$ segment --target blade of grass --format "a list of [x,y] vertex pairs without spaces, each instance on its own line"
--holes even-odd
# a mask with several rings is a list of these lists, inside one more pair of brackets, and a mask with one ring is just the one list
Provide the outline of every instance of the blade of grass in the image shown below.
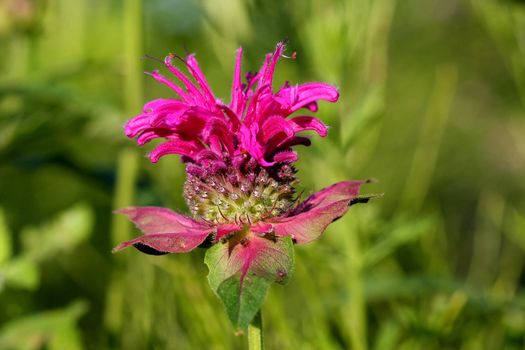
[[442,142],[444,132],[450,114],[450,110],[455,93],[457,81],[457,68],[451,64],[437,68],[434,89],[428,105],[428,109],[424,119],[411,167],[407,177],[405,188],[400,200],[400,207],[410,210],[418,210],[421,206],[425,198],[429,188],[432,175],[436,166],[440,143]]

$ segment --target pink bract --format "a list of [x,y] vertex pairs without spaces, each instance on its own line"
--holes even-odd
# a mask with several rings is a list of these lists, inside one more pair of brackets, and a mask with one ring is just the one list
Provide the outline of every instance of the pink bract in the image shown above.
[[[231,261],[227,264],[229,270],[235,270],[245,276],[254,261],[259,261],[259,255],[272,256],[272,246],[279,237],[290,236],[295,244],[304,244],[316,239],[323,233],[328,225],[346,213],[353,200],[357,198],[360,187],[365,181],[343,181],[328,187],[310,196],[286,215],[248,225],[241,226],[233,223],[218,225],[213,225],[201,220],[196,220],[161,207],[132,207],[118,210],[117,213],[126,215],[145,235],[119,245],[113,251],[117,251],[133,245],[144,251],[143,245],[152,249],[146,252],[157,254],[187,252],[197,247],[210,237],[212,244],[218,243],[228,235],[243,230],[242,234],[230,244],[231,250],[236,252],[230,255]],[[280,250],[273,250],[278,255],[282,254]]]

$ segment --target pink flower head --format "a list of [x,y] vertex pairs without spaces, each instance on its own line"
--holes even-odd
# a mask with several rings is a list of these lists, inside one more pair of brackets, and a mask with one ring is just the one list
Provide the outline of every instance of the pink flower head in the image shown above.
[[245,160],[248,155],[262,166],[271,166],[277,163],[291,163],[297,160],[297,154],[291,148],[296,145],[310,145],[309,139],[303,136],[296,136],[300,131],[311,130],[324,137],[327,133],[326,125],[312,116],[300,115],[287,119],[293,113],[303,108],[316,113],[318,100],[337,101],[339,95],[336,88],[324,83],[309,83],[297,85],[286,83],[276,92],[272,92],[272,82],[276,63],[283,54],[284,44],[279,42],[273,54],[268,54],[262,67],[257,74],[247,74],[245,84],[241,82],[242,49],[238,48],[230,103],[226,104],[216,98],[199,67],[194,55],[187,56],[183,62],[193,79],[191,80],[173,65],[174,54],[165,57],[164,64],[177,79],[178,84],[169,80],[156,71],[150,73],[154,78],[172,89],[179,98],[153,100],[145,105],[143,112],[129,121],[125,126],[126,136],[137,138],[137,144],[142,145],[156,138],[162,138],[168,140],[156,147],[149,155],[151,162],[157,162],[159,158],[167,154],[180,154],[185,162],[202,165],[210,162],[220,167],[228,162]]
[[131,246],[150,254],[158,254],[187,252],[199,246],[211,247],[206,254],[206,262],[210,269],[209,281],[213,289],[223,299],[233,323],[244,328],[259,308],[235,307],[247,301],[251,305],[260,305],[267,287],[273,282],[284,283],[292,270],[293,258],[292,245],[308,243],[320,236],[331,222],[345,214],[350,204],[367,200],[357,196],[363,181],[343,181],[317,192],[298,205],[294,187],[298,182],[295,169],[292,164],[298,158],[292,147],[299,144],[310,145],[309,139],[296,134],[310,129],[325,137],[328,128],[315,117],[303,115],[287,118],[293,113],[304,108],[315,113],[318,99],[334,102],[338,99],[338,92],[333,86],[323,83],[310,83],[292,86],[286,83],[276,92],[272,92],[272,80],[276,64],[283,52],[284,45],[279,42],[273,54],[268,54],[258,74],[248,74],[246,84],[241,84],[241,67],[242,49],[238,49],[230,103],[226,105],[214,96],[193,55],[189,55],[183,62],[194,80],[191,80],[172,64],[173,55],[166,57],[164,64],[175,76],[180,84],[175,84],[156,72],[151,75],[158,81],[170,87],[179,97],[172,99],[157,99],[146,104],[143,113],[130,120],[124,128],[128,137],[137,137],[138,144],[142,145],[157,137],[167,139],[150,153],[152,163],[167,154],[179,154],[186,164],[187,178],[184,188],[184,195],[193,217],[186,216],[165,208],[153,207],[131,207],[116,211],[125,215],[145,234],[115,247],[115,251]]

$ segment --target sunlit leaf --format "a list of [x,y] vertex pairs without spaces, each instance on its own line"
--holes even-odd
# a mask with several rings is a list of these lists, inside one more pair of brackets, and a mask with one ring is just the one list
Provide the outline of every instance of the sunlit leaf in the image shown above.
[[63,309],[36,313],[29,316],[12,320],[3,325],[0,331],[0,349],[18,349],[37,350],[47,346],[52,350],[65,349],[70,349],[75,350],[83,348],[81,344],[76,329],[78,320],[87,310],[87,306],[85,302],[77,301]]
[[3,279],[5,284],[9,287],[19,288],[33,290],[39,285],[40,280],[40,276],[37,264],[29,259],[21,257],[12,260],[2,268],[0,270],[0,279]]
[[70,251],[81,242],[87,239],[91,232],[91,228],[93,224],[93,215],[90,209],[85,205],[81,204],[77,204],[59,215],[58,217],[47,224],[40,227],[34,227],[26,229],[22,232],[24,247],[24,254],[36,262],[50,257],[59,252],[65,252]]

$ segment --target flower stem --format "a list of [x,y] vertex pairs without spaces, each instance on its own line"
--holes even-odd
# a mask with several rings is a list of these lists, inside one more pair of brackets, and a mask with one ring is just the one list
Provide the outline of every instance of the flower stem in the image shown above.
[[248,327],[248,344],[250,350],[260,350],[264,349],[263,331],[262,318],[261,310],[260,309]]

